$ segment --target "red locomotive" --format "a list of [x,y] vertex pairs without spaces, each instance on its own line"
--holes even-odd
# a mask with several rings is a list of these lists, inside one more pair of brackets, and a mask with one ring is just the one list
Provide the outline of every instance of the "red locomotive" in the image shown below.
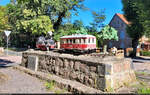
[[82,51],[88,51],[89,52],[97,50],[96,49],[96,37],[91,35],[87,35],[77,34],[73,34],[75,35],[71,35],[60,37],[60,48],[65,50],[69,50]]

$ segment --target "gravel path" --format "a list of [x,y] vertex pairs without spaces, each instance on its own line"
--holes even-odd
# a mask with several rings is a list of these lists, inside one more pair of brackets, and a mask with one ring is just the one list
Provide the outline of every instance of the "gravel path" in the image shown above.
[[43,82],[36,78],[24,73],[17,70],[12,69],[14,68],[8,67],[10,68],[0,68],[0,72],[8,76],[8,80],[0,85],[0,93],[47,93],[46,89],[44,85],[44,82]]

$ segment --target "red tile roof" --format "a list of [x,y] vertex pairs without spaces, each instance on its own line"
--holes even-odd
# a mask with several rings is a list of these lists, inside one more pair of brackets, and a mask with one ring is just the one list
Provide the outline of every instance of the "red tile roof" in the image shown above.
[[121,20],[127,24],[130,24],[129,20],[128,22],[127,20],[123,14],[117,13],[115,14],[119,17],[120,17]]

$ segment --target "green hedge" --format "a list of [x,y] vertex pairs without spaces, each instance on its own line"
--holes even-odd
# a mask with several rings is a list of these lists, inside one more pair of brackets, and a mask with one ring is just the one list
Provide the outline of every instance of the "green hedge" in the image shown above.
[[150,56],[150,51],[140,51],[140,55],[145,56]]

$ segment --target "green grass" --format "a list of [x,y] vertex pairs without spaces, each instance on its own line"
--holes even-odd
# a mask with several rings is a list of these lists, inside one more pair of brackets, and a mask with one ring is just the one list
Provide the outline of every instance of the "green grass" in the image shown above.
[[150,94],[150,88],[146,88],[142,87],[144,88],[139,88],[137,92],[139,94]]
[[149,75],[149,74],[145,72],[141,72],[137,71],[134,73],[137,75]]
[[140,55],[145,56],[150,56],[150,51],[140,51]]
[[60,90],[56,90],[55,93],[57,94],[61,94],[67,92],[67,89],[63,88],[65,89]]
[[49,81],[51,82],[46,82],[45,85],[47,90],[54,90],[55,86],[55,82],[53,81]]

